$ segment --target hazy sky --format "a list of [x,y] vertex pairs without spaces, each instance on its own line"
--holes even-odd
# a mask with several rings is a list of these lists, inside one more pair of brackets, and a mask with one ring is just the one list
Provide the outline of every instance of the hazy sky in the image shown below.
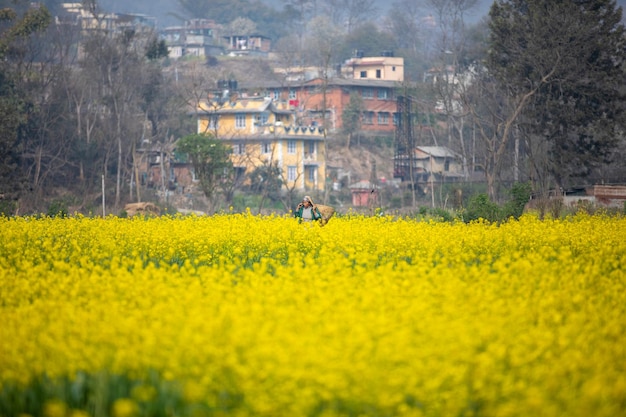
[[[104,10],[112,12],[133,13],[139,13],[154,16],[158,19],[158,26],[161,27],[182,24],[183,22],[174,16],[180,16],[185,17],[179,7],[177,0],[100,0],[99,3]],[[478,0],[478,3],[473,13],[467,15],[466,22],[471,23],[475,22],[486,16],[493,0]],[[393,1],[385,0],[376,0],[379,5],[378,7],[384,15]],[[263,0],[267,3],[278,9],[284,4],[282,0]],[[616,3],[626,9],[626,0],[618,0]]]
[[[99,3],[101,8],[106,11],[124,13],[137,13],[155,16],[158,20],[158,26],[161,27],[181,24],[184,23],[175,16],[180,16],[185,17],[178,5],[177,0],[100,0]],[[467,21],[470,22],[478,20],[486,15],[493,0],[478,0],[478,5],[475,12],[467,16]],[[385,0],[377,0],[379,9],[385,14],[387,9],[392,2]],[[280,0],[264,0],[265,3],[271,5],[276,9],[280,9],[284,3]]]

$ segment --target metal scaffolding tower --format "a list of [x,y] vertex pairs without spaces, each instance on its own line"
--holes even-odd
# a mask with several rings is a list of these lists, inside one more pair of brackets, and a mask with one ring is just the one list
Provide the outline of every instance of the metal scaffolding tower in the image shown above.
[[403,182],[414,179],[414,154],[416,145],[413,124],[413,101],[411,97],[402,96],[398,96],[397,101],[397,109],[398,115],[395,136],[394,178],[400,178]]

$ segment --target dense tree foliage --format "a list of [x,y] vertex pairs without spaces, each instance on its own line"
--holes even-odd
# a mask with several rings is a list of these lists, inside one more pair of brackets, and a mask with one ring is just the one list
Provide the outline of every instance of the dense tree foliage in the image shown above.
[[176,145],[177,151],[188,156],[192,164],[196,178],[199,180],[201,188],[208,200],[211,208],[212,208],[215,202],[216,192],[224,182],[231,182],[233,171],[232,173],[233,165],[229,156],[232,151],[231,147],[209,135],[190,134],[185,136],[178,141]]
[[51,16],[45,7],[27,9],[23,14],[19,15],[16,10],[7,8],[0,9],[0,143],[0,212],[11,212],[17,209],[17,202],[27,184],[26,177],[21,165],[21,153],[24,147],[24,140],[28,139],[27,128],[32,119],[28,117],[37,111],[35,105],[28,97],[22,71],[24,67],[18,68],[18,64],[25,62],[22,58],[26,52],[24,42],[29,36],[46,28],[50,22]]
[[626,124],[624,108],[626,96],[624,95],[626,46],[621,11],[613,0],[584,1],[580,0],[502,0],[494,3],[490,13],[491,45],[487,68],[508,96],[528,98],[519,109],[518,125],[525,137],[533,166],[535,179],[549,174],[559,187],[573,185],[574,178],[587,176],[610,154]]

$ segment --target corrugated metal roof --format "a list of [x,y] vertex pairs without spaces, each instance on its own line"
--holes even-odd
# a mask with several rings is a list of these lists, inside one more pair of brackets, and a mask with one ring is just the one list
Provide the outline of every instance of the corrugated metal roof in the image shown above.
[[239,85],[241,90],[263,88],[267,89],[276,88],[274,89],[312,87],[320,85],[326,82],[329,87],[340,86],[384,87],[389,88],[400,87],[402,83],[395,81],[368,79],[343,78],[335,77],[324,80],[320,77],[304,81],[267,80],[260,82],[253,83],[251,82],[241,82]]
[[416,149],[431,156],[444,158],[447,157],[452,158],[456,158],[457,154],[453,152],[453,151],[446,147],[440,146],[417,146]]

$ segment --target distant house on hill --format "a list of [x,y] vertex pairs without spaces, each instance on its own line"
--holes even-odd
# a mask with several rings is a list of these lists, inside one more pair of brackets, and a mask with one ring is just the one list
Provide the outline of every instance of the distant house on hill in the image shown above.
[[295,113],[297,118],[304,124],[311,124],[326,125],[331,131],[340,130],[343,125],[342,117],[345,109],[350,101],[351,94],[358,94],[363,100],[361,131],[366,132],[373,132],[394,134],[397,115],[396,93],[397,83],[393,81],[377,80],[364,80],[348,78],[334,78],[326,80],[317,78],[303,82],[282,83],[274,82],[265,84],[263,94],[276,100],[285,101]]
[[[355,94],[362,98],[361,127],[362,132],[394,134],[397,118],[396,89],[400,87],[404,77],[404,58],[394,57],[390,51],[387,56],[373,57],[358,56],[346,61],[339,70],[330,71],[337,76],[326,78],[319,76],[320,71],[315,72],[313,68],[280,68],[275,71],[284,76],[286,81],[265,84],[265,95],[278,100],[285,100],[296,112],[297,117],[307,123],[325,124],[330,130],[340,130],[343,125],[343,113],[350,101],[350,95]],[[306,74],[314,76],[309,79]]]
[[224,36],[221,38],[225,41],[226,47],[226,52],[231,55],[241,56],[246,55],[267,56],[271,48],[271,42],[270,38],[257,34],[253,35],[234,35]]
[[399,178],[403,181],[410,181],[412,173],[415,183],[426,183],[435,182],[437,183],[458,181],[464,177],[462,164],[458,155],[447,147],[439,146],[416,146],[412,154],[398,155],[394,158],[394,177]]
[[137,32],[144,32],[156,29],[156,18],[145,14],[123,13],[99,13],[95,14],[83,6],[81,2],[74,3],[62,3],[62,8],[59,16],[55,16],[56,24],[73,25],[79,26],[85,32],[105,31],[108,33],[120,33],[125,30],[132,29]]
[[383,56],[377,57],[368,57],[358,56],[345,62],[342,68],[342,73],[349,78],[364,80],[366,79],[373,80],[380,80],[400,82],[404,82],[404,59],[401,57],[394,57],[392,53],[388,51]]
[[182,26],[174,26],[165,28],[160,34],[161,38],[165,40],[169,53],[169,57],[176,59],[185,56],[189,56],[206,57],[224,54],[224,48],[219,43],[217,39],[217,34],[220,27],[213,20],[203,19],[193,19],[188,21]]

